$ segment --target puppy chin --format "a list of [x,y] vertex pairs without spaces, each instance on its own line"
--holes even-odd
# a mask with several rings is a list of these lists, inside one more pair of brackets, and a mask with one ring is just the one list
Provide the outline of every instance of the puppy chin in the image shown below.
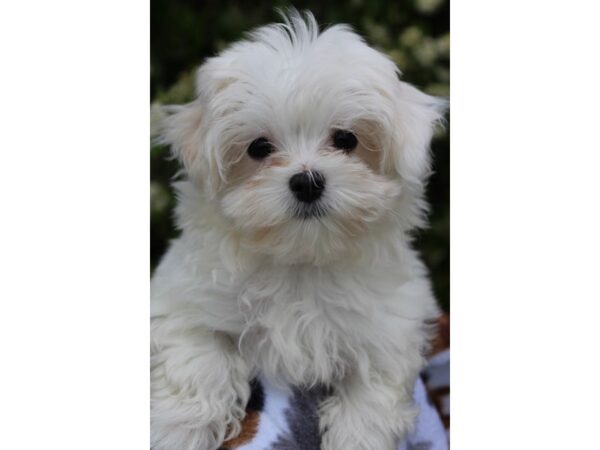
[[[270,257],[277,264],[306,264],[318,266],[325,265],[357,253],[358,248],[357,244],[360,240],[359,233],[350,233],[347,229],[351,227],[358,228],[356,223],[348,223],[345,230],[341,230],[343,224],[338,223],[335,228],[327,225],[327,219],[323,217],[318,218],[310,215],[315,213],[304,212],[305,217],[294,218],[288,223],[273,227],[267,227],[254,230],[244,230],[240,238],[240,244],[244,249],[257,254]],[[348,246],[348,238],[349,234],[354,234],[353,244]]]

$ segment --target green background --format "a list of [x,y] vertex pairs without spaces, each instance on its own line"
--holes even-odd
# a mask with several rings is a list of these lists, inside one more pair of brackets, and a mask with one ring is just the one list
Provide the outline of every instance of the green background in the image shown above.
[[[244,32],[263,24],[280,20],[274,8],[290,6],[291,2],[279,1],[272,2],[262,1],[247,2],[227,0],[198,1],[186,0],[151,0],[151,101],[165,104],[189,102],[193,91],[192,81],[194,69],[207,57],[214,55],[230,43],[243,37]],[[388,54],[402,70],[404,79],[431,94],[449,97],[449,4],[443,0],[410,0],[400,1],[368,0],[350,0],[346,1],[297,1],[292,3],[297,9],[311,9],[320,24],[347,23],[367,39],[370,44]],[[449,311],[449,137],[447,128],[436,134],[432,146],[434,157],[434,172],[428,187],[428,198],[431,205],[430,227],[416,234],[416,244],[431,272],[436,295],[443,309]],[[151,150],[151,268],[155,267],[171,239],[177,235],[172,218],[174,202],[170,184],[178,168],[177,163],[168,159],[168,149],[155,145]]]

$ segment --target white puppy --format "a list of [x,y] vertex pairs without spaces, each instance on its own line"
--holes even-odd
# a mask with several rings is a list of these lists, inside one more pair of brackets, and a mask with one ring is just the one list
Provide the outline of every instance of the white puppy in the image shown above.
[[197,74],[197,99],[186,106],[172,107],[163,127],[163,137],[183,164],[187,180],[176,184],[178,195],[177,220],[183,234],[175,241],[157,269],[152,282],[152,414],[151,439],[154,450],[214,450],[227,438],[238,434],[249,394],[249,380],[258,373],[281,385],[310,386],[320,383],[330,387],[332,394],[319,408],[323,450],[391,450],[411,426],[415,413],[411,403],[412,387],[421,368],[429,334],[428,323],[438,314],[426,271],[410,243],[410,231],[424,224],[424,185],[430,169],[429,145],[435,125],[440,121],[446,104],[399,80],[399,71],[387,57],[369,46],[347,26],[336,25],[320,33],[313,16],[292,11],[284,24],[265,26],[204,64]]

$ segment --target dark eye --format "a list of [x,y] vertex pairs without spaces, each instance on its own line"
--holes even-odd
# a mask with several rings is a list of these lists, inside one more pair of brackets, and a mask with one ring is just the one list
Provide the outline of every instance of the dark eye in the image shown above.
[[357,146],[358,142],[357,138],[352,132],[345,130],[336,130],[333,136],[333,143],[336,148],[349,152],[353,150]]
[[256,160],[260,160],[265,158],[275,150],[273,146],[265,137],[260,137],[252,142],[249,146],[247,152],[250,157]]

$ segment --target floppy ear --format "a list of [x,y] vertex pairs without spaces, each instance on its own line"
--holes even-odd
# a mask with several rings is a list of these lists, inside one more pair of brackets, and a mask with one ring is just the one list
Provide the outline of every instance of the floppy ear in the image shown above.
[[180,161],[188,175],[192,175],[200,157],[200,153],[202,145],[203,123],[203,109],[198,99],[185,105],[180,105],[160,106],[159,115],[156,132],[158,142],[169,145],[173,156]]
[[398,174],[406,181],[419,184],[423,183],[430,174],[431,161],[430,150],[430,143],[436,127],[443,123],[445,113],[447,109],[447,101],[425,94],[406,82],[400,81],[394,100],[396,113],[393,135],[393,163]]
[[211,114],[208,110],[211,99],[230,83],[229,79],[220,77],[224,62],[222,57],[210,59],[198,69],[195,82],[195,89],[196,99],[184,105],[157,106],[154,116],[153,133],[159,143],[169,145],[173,156],[180,161],[188,178],[213,195],[218,189],[223,177],[223,169],[219,155],[218,140],[210,136],[210,128],[208,124]]

